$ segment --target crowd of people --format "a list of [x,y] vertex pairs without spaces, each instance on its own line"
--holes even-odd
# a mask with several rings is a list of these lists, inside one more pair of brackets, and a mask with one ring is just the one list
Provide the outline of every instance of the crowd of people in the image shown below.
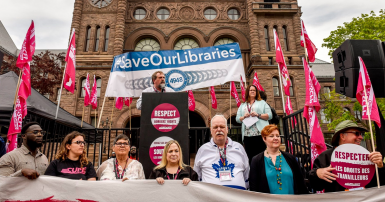
[[[182,148],[176,140],[169,141],[165,146],[160,164],[154,167],[148,179],[154,179],[159,185],[163,185],[168,180],[181,180],[183,185],[188,185],[190,181],[200,181],[239,189],[272,194],[310,194],[309,190],[305,183],[297,158],[291,154],[280,150],[281,139],[278,127],[274,124],[266,125],[261,129],[255,128],[264,144],[264,150],[251,157],[251,164],[249,164],[249,155],[241,144],[232,140],[228,136],[227,119],[222,115],[215,115],[211,120],[211,140],[200,147],[195,158],[194,169],[183,162]],[[112,150],[115,154],[115,157],[108,159],[101,164],[97,170],[87,158],[85,147],[86,143],[84,134],[75,131],[68,134],[64,139],[54,160],[49,163],[47,157],[38,150],[42,145],[42,139],[45,133],[37,122],[30,122],[22,128],[21,136],[23,140],[21,147],[3,156],[0,160],[0,175],[15,177],[23,176],[32,180],[42,175],[56,176],[73,180],[87,180],[91,181],[116,180],[124,181],[129,180],[144,180],[145,176],[142,164],[137,160],[129,157],[129,153],[137,153],[130,146],[130,140],[125,134],[118,135],[113,142]],[[309,172],[311,188],[315,191],[323,190],[327,192],[344,191],[343,187],[336,182],[337,176],[331,172],[335,169],[330,164],[332,151],[340,145],[349,143],[354,144],[361,144],[362,136],[366,129],[349,120],[342,122],[336,126],[335,133],[332,140],[333,148],[327,150],[315,159],[313,169]],[[370,160],[378,166],[380,182],[385,182],[385,171],[381,153],[372,151],[369,156]],[[269,117],[269,112],[262,104],[262,109],[256,109],[257,113],[250,113],[249,109],[239,117],[243,118],[248,111],[249,116]],[[376,179],[374,178],[366,187],[376,187]],[[257,99],[247,103],[252,106]]]
[[[192,181],[200,181],[238,189],[275,194],[309,194],[310,189],[306,186],[298,159],[291,154],[280,150],[281,142],[280,130],[277,126],[276,113],[266,102],[266,94],[257,90],[257,86],[249,85],[246,91],[246,101],[239,107],[236,118],[237,122],[242,123],[242,136],[243,144],[233,141],[228,135],[227,119],[222,115],[218,114],[211,118],[210,128],[211,134],[211,140],[200,147],[196,155],[193,168],[183,162],[182,148],[176,140],[168,141],[164,148],[160,164],[154,167],[149,175],[148,179],[153,179],[160,185],[165,184],[167,180],[181,180],[183,185],[188,185]],[[88,180],[92,181],[117,180],[123,181],[132,180],[144,180],[145,176],[142,164],[137,157],[136,147],[130,145],[130,139],[125,135],[119,135],[114,139],[112,149],[112,156],[101,164],[97,170],[87,158],[85,136],[81,133],[75,131],[68,134],[64,139],[54,160],[49,163],[47,157],[39,151],[45,133],[37,122],[31,122],[24,125],[21,131],[21,136],[23,140],[21,147],[0,157],[0,176],[23,177],[33,180],[42,175],[56,176],[73,180]],[[333,192],[346,190],[335,181],[338,176],[331,172],[336,169],[331,166],[331,157],[335,148],[343,144],[359,144],[363,139],[363,133],[367,130],[348,120],[337,125],[332,140],[333,148],[327,150],[318,156],[314,161],[313,167],[309,173],[310,188],[317,191]],[[153,74],[152,78],[154,86],[146,89],[146,92],[173,92],[165,86],[165,78],[163,72],[158,71]],[[385,171],[382,154],[378,152],[372,152],[369,156],[371,162],[377,165],[381,184],[385,183]],[[365,188],[377,186],[375,177],[374,178]],[[252,124],[245,124],[245,119],[253,120]],[[137,104],[138,110],[141,106],[141,98]]]

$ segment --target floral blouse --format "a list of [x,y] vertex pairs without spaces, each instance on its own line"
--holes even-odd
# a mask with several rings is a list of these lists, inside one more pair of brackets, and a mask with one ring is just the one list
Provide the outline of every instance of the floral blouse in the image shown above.
[[[99,180],[116,180],[116,176],[114,170],[115,158],[111,158],[103,162],[101,166],[98,168],[97,173]],[[144,171],[141,163],[136,160],[132,160],[132,162],[131,163],[127,165],[123,178],[127,178],[126,177],[130,180],[146,179],[145,178]],[[119,165],[118,169],[120,174],[123,172],[123,168]]]
[[[261,134],[256,125],[257,124],[254,124],[248,128],[246,127],[244,132],[244,136],[248,137],[257,136],[261,135]],[[245,103],[247,104],[247,106],[251,107],[251,112],[253,112],[254,111],[252,107],[249,103]],[[248,111],[247,107],[245,107],[244,112],[244,114],[248,113]]]

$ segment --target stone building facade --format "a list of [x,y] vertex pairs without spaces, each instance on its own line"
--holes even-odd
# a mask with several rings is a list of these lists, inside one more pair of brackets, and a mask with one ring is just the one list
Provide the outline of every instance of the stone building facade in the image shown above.
[[[279,115],[283,115],[282,94],[277,90],[278,72],[275,56],[273,29],[276,29],[282,44],[290,76],[293,83],[291,101],[294,111],[302,108],[305,100],[305,87],[303,66],[300,57],[305,55],[304,50],[300,45],[300,25],[301,9],[296,0],[267,1],[263,0],[187,0],[154,0],[150,1],[134,0],[75,0],[71,29],[75,28],[77,49],[76,60],[76,91],[74,95],[69,92],[62,93],[61,107],[81,119],[83,109],[83,99],[81,94],[82,82],[89,72],[91,87],[93,82],[93,75],[97,77],[100,94],[98,101],[99,107],[97,111],[85,107],[84,120],[89,123],[99,116],[114,56],[131,51],[168,50],[210,46],[232,42],[238,42],[242,53],[247,83],[252,84],[254,72],[257,71],[261,84],[265,89],[268,96],[267,100],[271,106],[275,108]],[[190,113],[190,126],[207,126],[210,113],[208,89],[199,89],[194,91],[196,106],[195,112]],[[219,106],[217,110],[212,109],[210,114],[223,113],[227,118],[236,116],[237,107],[233,98],[230,104],[229,95],[229,84],[225,84],[215,87]],[[115,109],[112,118],[113,127],[122,128],[127,127],[130,119],[129,108],[125,106],[121,111]],[[110,119],[114,102],[114,98],[106,98],[102,120]],[[140,116],[141,111],[135,108],[136,98],[131,108],[132,121]]]

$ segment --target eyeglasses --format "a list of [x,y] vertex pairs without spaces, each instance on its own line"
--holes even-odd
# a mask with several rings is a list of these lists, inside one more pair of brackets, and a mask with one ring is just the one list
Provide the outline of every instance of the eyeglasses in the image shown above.
[[363,138],[364,134],[363,132],[354,131],[350,131],[348,132],[344,132],[347,133],[351,133],[357,136],[358,138],[358,136],[362,136]]
[[115,143],[115,145],[119,146],[123,146],[126,147],[130,144],[126,142],[117,142],[119,143]]
[[80,144],[86,145],[86,142],[84,141],[74,141],[76,142],[71,142],[79,145],[82,145]]
[[36,130],[32,131],[26,133],[31,133],[35,135],[36,136],[39,134],[41,134],[43,137],[46,133],[46,131],[43,131]]

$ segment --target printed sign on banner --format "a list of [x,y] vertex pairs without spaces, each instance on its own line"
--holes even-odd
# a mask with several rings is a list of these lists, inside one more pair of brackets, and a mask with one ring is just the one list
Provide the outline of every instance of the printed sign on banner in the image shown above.
[[168,142],[171,140],[173,140],[172,138],[165,136],[161,136],[153,141],[150,147],[149,152],[150,158],[152,162],[156,165],[159,165],[162,159],[163,151],[166,144]]
[[158,130],[162,132],[168,132],[173,130],[178,126],[180,119],[180,115],[178,109],[173,105],[168,103],[165,103],[158,105],[153,111],[151,115],[151,121],[153,126]]
[[231,81],[241,82],[240,78],[246,78],[245,75],[241,52],[238,43],[232,43],[230,44],[185,50],[172,50],[145,52],[130,52],[115,56],[110,75],[106,92],[106,97],[139,97],[144,89],[153,86],[151,76],[155,71],[163,71],[165,75],[166,86],[172,88],[175,92],[185,91],[224,84],[225,83]]
[[333,168],[337,168],[332,172],[338,176],[336,181],[342,186],[348,189],[353,189],[362,188],[366,186],[371,180],[374,175],[375,171],[375,167],[374,163],[369,160],[369,156],[370,152],[361,146],[354,144],[344,144],[337,147],[333,152],[331,159],[331,164]]

